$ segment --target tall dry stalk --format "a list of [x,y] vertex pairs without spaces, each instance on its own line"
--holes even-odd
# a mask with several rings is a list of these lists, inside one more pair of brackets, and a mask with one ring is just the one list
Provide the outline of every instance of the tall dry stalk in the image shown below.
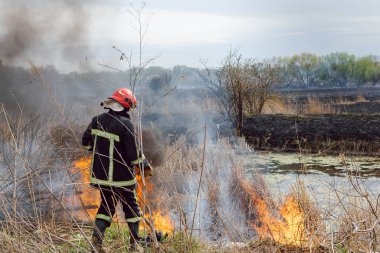
[[195,205],[194,212],[192,220],[191,228],[190,233],[190,244],[192,241],[193,230],[194,226],[195,216],[197,209],[199,198],[199,196],[201,189],[202,180],[204,171],[205,161],[206,141],[207,129],[207,125],[205,125],[204,130],[204,139],[202,156],[201,169],[199,180],[198,190],[197,191]]

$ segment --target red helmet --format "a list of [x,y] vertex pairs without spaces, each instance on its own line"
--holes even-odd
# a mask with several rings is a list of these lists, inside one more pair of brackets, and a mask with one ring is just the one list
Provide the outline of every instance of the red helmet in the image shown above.
[[118,90],[117,88],[110,98],[118,102],[125,108],[135,108],[137,105],[137,100],[130,89],[126,88],[119,88]]

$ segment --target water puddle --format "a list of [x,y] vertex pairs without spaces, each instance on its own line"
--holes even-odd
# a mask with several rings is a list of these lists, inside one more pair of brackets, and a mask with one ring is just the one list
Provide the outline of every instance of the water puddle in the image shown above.
[[332,156],[302,155],[295,153],[286,153],[256,152],[257,151],[239,156],[243,161],[247,176],[254,177],[257,172],[261,173],[270,187],[272,193],[280,199],[291,191],[291,186],[298,180],[302,180],[306,188],[315,200],[322,205],[329,205],[335,202],[334,191],[344,191],[349,192],[353,190],[352,182],[362,185],[365,190],[375,197],[380,193],[380,157],[374,157],[364,156],[360,157]]
[[374,157],[365,156],[361,157],[347,157],[343,155],[335,156],[324,156],[304,155],[288,153],[278,153],[254,152],[253,153],[244,155],[243,160],[247,168],[247,171],[258,170],[265,174],[269,173],[278,174],[324,174],[328,176],[340,176],[344,177],[348,174],[353,174],[357,176],[366,178],[371,177],[380,177],[380,157]]

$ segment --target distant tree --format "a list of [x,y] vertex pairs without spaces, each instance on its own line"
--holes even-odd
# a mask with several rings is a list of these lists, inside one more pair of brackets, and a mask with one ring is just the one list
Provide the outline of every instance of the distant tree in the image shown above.
[[292,58],[286,57],[278,57],[274,59],[274,61],[279,69],[279,75],[282,81],[282,85],[286,86],[290,86],[296,84],[297,84],[296,77],[294,70],[290,65],[290,59]]
[[318,82],[320,71],[319,73],[320,62],[320,58],[313,54],[307,53],[303,53],[300,55],[294,55],[290,60],[289,65],[289,69],[290,73],[294,78],[295,81],[300,85],[304,87],[312,86],[317,84]]
[[206,75],[201,75],[207,86],[214,92],[217,97],[222,113],[228,116],[236,130],[240,136],[243,125],[243,119],[246,114],[260,114],[266,101],[270,98],[273,86],[279,82],[279,68],[268,63],[258,62],[251,59],[243,59],[242,56],[235,51],[230,51],[220,67],[213,70],[206,67]]
[[240,135],[243,124],[243,106],[248,94],[249,69],[251,65],[251,60],[243,60],[241,55],[234,51],[230,51],[222,64],[215,72],[216,82],[212,81],[211,72],[208,72],[209,76],[209,82],[207,83],[209,88],[214,91],[218,98],[223,112],[225,112],[237,131],[238,135]]
[[356,81],[360,83],[375,83],[380,81],[380,64],[375,59],[375,57],[371,56],[367,56],[365,57],[359,58],[356,62],[353,71],[353,76]]
[[172,77],[168,72],[164,72],[159,75],[157,75],[151,78],[148,82],[149,89],[155,92],[158,92],[170,86],[171,81]]
[[280,73],[281,68],[277,64],[273,63],[265,62],[254,62],[251,66],[249,71],[250,75],[250,79],[246,101],[246,105],[245,107],[248,114],[261,114],[264,106],[267,101],[273,98],[273,89],[275,85],[279,84],[282,80]]
[[145,89],[144,94],[144,101],[148,106],[147,110],[150,107],[154,106],[158,101],[169,94],[169,93],[175,89],[175,87],[173,87],[172,80],[172,76],[170,72],[165,70],[163,70],[158,74],[156,74],[151,77],[146,81],[148,89]]
[[350,82],[352,78],[354,69],[355,61],[355,56],[344,52],[340,53],[336,53],[328,55],[324,57],[323,57],[325,65],[327,66],[328,75],[330,82],[334,85],[342,86],[346,86],[348,82]]

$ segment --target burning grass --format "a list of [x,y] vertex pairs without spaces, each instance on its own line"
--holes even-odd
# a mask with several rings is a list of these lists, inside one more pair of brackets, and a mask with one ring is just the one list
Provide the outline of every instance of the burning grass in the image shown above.
[[[256,175],[253,182],[244,178],[242,170],[236,167],[232,184],[236,185],[235,194],[240,200],[241,205],[249,219],[248,221],[258,234],[260,238],[268,238],[279,244],[297,246],[302,248],[315,246],[314,240],[317,238],[311,236],[315,234],[316,225],[320,219],[315,207],[305,204],[310,202],[302,186],[291,194],[287,196],[282,204],[277,205],[269,194],[265,183],[263,179],[260,175]],[[309,217],[312,212],[314,217]]]
[[[344,252],[378,251],[380,234],[378,226],[379,206],[377,196],[373,196],[365,190],[362,183],[349,176],[354,195],[347,204],[347,192],[335,190],[342,201],[335,204],[343,207],[344,212],[334,217],[334,226],[327,227],[325,221],[330,217],[328,211],[322,210],[312,202],[301,181],[293,186],[290,195],[278,202],[270,194],[270,188],[259,173],[249,180],[244,175],[244,170],[235,153],[250,152],[244,142],[232,145],[229,140],[206,141],[198,146],[187,145],[184,138],[165,148],[165,163],[156,168],[155,175],[151,178],[146,178],[144,184],[140,178],[139,198],[146,214],[145,218],[158,229],[168,233],[169,237],[157,248],[150,248],[151,252],[315,252],[339,251]],[[91,248],[90,241],[94,218],[99,202],[98,192],[89,187],[89,172],[90,160],[78,146],[77,155],[65,151],[67,145],[57,145],[51,135],[53,127],[61,124],[39,124],[30,122],[14,124],[9,121],[0,130],[0,148],[2,177],[0,196],[1,209],[0,246],[3,252],[88,252]],[[128,230],[121,217],[116,216],[114,224],[106,232],[105,247],[108,252],[120,252],[128,247]],[[66,143],[71,138],[75,141],[76,131],[64,131],[64,139],[58,133],[54,134],[59,143]],[[63,149],[60,154],[69,154],[58,156],[51,152],[57,149]],[[240,242],[228,245],[224,242]],[[149,230],[149,226],[143,229]]]
[[[100,191],[89,186],[90,178],[91,157],[87,156],[75,161],[73,164],[72,173],[80,175],[79,184],[77,188],[77,192],[78,193],[64,199],[65,204],[71,211],[72,217],[80,221],[90,222],[95,220],[95,216],[100,205]],[[151,202],[156,202],[155,199],[146,198],[151,195],[154,190],[154,186],[152,182],[149,178],[145,178],[144,182],[145,188],[141,187],[143,184],[141,176],[137,175],[138,182],[137,193],[139,205],[142,210],[145,210],[145,220],[154,225],[155,229],[159,230],[165,234],[172,235],[174,230],[173,222],[165,212],[160,210],[150,210]],[[125,227],[126,224],[120,212],[115,214],[115,219],[120,221]],[[149,224],[142,222],[141,227],[142,230],[150,230]]]

